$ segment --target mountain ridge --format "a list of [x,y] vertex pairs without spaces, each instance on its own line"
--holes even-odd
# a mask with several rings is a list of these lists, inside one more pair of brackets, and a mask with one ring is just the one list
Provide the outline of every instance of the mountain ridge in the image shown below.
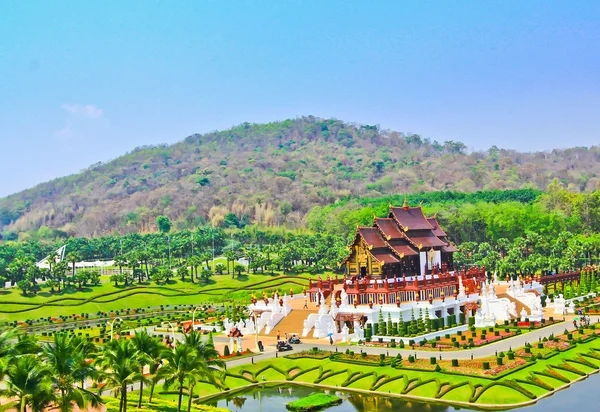
[[486,151],[467,152],[464,143],[453,141],[439,142],[419,136],[331,119],[308,116],[263,124],[245,123],[227,130],[192,135],[172,145],[142,146],[107,162],[95,164],[81,172],[49,181],[0,199],[0,231],[22,233],[37,231],[44,227],[62,231],[67,235],[92,236],[114,232],[155,231],[155,218],[159,215],[168,215],[178,228],[192,227],[203,221],[222,226],[231,212],[241,221],[273,226],[304,227],[306,214],[315,206],[329,204],[349,196],[379,196],[399,193],[450,190],[469,192],[482,190],[533,188],[543,189],[556,178],[572,191],[589,191],[599,189],[600,147],[581,147],[540,152],[521,152],[493,147]]

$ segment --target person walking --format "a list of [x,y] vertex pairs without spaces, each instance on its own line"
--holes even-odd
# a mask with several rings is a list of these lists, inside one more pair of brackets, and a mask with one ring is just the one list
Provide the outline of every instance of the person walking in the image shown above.
[[304,304],[303,309],[308,309],[307,301],[306,298]]
[[277,337],[276,335],[277,341],[280,341],[280,332],[278,329],[277,333]]
[[333,345],[333,339],[331,335],[330,338],[330,344]]

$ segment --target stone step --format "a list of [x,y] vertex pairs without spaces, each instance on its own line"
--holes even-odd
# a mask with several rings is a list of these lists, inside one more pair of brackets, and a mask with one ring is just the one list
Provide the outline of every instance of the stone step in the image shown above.
[[304,325],[304,320],[306,320],[311,313],[318,313],[318,310],[304,309],[292,309],[291,312],[278,323],[268,335],[263,332],[259,335],[276,337],[278,330],[282,340],[287,332],[289,337],[294,334],[301,337]]

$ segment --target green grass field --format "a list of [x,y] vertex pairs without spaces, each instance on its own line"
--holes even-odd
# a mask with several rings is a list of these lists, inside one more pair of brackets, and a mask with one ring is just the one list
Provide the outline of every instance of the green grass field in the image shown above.
[[[462,376],[439,372],[428,372],[394,368],[390,366],[371,366],[348,364],[330,360],[278,358],[232,368],[221,379],[224,388],[232,389],[248,385],[252,382],[283,380],[300,383],[320,383],[324,385],[409,395],[441,400],[470,403],[476,405],[493,404],[497,405],[519,403],[533,400],[549,392],[545,385],[550,385],[553,390],[568,383],[547,375],[556,374],[562,379],[571,382],[577,379],[582,375],[562,369],[565,364],[583,373],[589,373],[600,368],[600,338],[590,342],[577,344],[575,348],[558,354],[546,360],[537,360],[524,369],[518,370],[496,380],[477,377]],[[206,384],[199,384],[194,391],[199,396],[221,393],[221,390]],[[584,359],[595,366],[591,367],[578,362],[583,354]]]
[[113,283],[102,283],[97,286],[87,287],[82,290],[72,287],[60,293],[51,293],[47,288],[35,295],[24,296],[16,287],[0,291],[0,320],[9,321],[35,319],[85,313],[95,314],[99,311],[108,312],[114,310],[156,307],[163,305],[179,305],[218,302],[233,302],[248,303],[254,293],[259,299],[263,291],[268,293],[276,290],[282,293],[289,293],[290,289],[300,294],[310,275],[304,274],[295,275],[246,274],[234,277],[225,274],[213,276],[208,283],[193,283],[173,278],[170,283],[162,285],[151,283],[135,284],[127,288],[121,286],[115,287]]

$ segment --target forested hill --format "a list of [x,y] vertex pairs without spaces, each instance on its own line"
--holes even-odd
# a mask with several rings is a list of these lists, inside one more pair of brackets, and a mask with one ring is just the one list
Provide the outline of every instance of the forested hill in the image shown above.
[[157,215],[167,215],[178,228],[192,227],[202,222],[224,225],[254,222],[269,226],[302,227],[312,206],[329,204],[350,197],[378,197],[385,195],[446,190],[469,192],[481,190],[533,188],[544,189],[555,177],[571,191],[591,191],[599,188],[600,148],[577,148],[547,152],[525,153],[493,147],[487,151],[468,153],[465,145],[455,141],[440,142],[415,135],[380,129],[376,126],[350,124],[334,119],[308,117],[265,124],[243,124],[230,130],[190,136],[175,145],[139,148],[110,162],[97,164],[78,174],[56,179],[0,200],[0,232],[31,232],[39,230],[61,230],[65,235],[94,236],[113,232],[154,231]]

